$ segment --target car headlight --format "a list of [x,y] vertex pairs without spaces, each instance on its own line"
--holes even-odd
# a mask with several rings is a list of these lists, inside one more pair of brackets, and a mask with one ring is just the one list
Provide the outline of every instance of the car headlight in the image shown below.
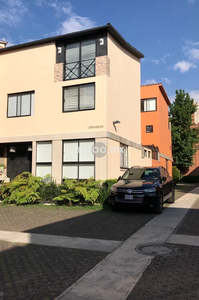
[[112,192],[117,192],[117,188],[113,186],[112,186],[110,190]]
[[156,188],[150,188],[148,189],[144,189],[144,192],[147,193],[155,192],[156,190]]

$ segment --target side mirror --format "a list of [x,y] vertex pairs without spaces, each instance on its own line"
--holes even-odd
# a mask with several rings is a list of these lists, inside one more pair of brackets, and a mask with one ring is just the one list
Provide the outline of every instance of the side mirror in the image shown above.
[[118,179],[118,181],[121,180],[121,176],[119,176]]

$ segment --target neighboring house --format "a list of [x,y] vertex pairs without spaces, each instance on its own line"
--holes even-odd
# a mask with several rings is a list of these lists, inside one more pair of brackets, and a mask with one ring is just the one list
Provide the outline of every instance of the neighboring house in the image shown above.
[[[5,41],[0,43],[0,60],[0,156],[7,166],[7,175],[11,179],[23,171],[29,171],[40,177],[50,173],[58,184],[64,177],[81,179],[92,177],[99,179],[115,178],[122,174],[127,167],[134,165],[151,165],[153,159],[143,156],[144,150],[141,143],[140,88],[140,60],[144,55],[127,43],[111,24],[91,29],[4,48]],[[99,148],[92,150],[97,144],[100,148],[101,152],[94,154]],[[105,152],[104,144],[107,149],[107,155]]]
[[[198,176],[199,174],[199,151],[198,149],[193,158],[193,165],[189,167],[189,169],[186,175]],[[194,127],[199,127],[199,114],[198,103],[197,105],[197,111],[194,113],[193,118]],[[199,145],[198,148],[199,150]]]
[[[162,84],[153,84],[151,85],[141,86],[141,129],[142,135],[141,139],[142,141],[142,145],[152,150],[152,166],[164,166],[172,176],[172,152],[171,131],[168,114],[168,106],[171,104],[169,99]],[[146,150],[145,151],[145,156],[149,156]]]

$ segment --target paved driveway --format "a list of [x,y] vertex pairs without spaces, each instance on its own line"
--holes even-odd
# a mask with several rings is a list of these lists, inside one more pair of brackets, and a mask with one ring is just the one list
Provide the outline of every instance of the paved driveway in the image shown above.
[[[54,299],[102,260],[110,253],[103,251],[98,251],[77,249],[67,248],[41,245],[13,243],[2,241],[0,243],[0,299]],[[20,207],[12,206],[0,206],[0,231],[24,232],[34,234],[43,234],[67,237],[94,239],[109,241],[124,241],[132,235],[155,216],[152,211],[134,210],[124,210],[120,212],[113,212],[109,209],[94,211],[64,209],[63,207],[56,208],[29,206]],[[186,191],[179,188],[177,192],[177,197]],[[193,187],[192,186],[187,188],[190,191]]]
[[[109,254],[108,252],[45,246],[30,244],[27,245],[2,241],[0,244],[0,299],[54,299],[102,260]],[[66,209],[62,207],[56,208],[33,206],[0,206],[0,231],[8,231],[32,233],[83,238],[118,241],[124,241],[155,216],[152,212],[139,210],[113,212],[109,209],[95,211],[77,210]]]

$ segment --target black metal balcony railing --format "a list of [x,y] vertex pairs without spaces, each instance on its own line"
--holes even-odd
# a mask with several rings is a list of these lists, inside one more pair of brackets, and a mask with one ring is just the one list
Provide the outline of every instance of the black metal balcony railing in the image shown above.
[[91,77],[95,76],[95,59],[91,59],[93,60],[85,60],[80,62],[70,63],[65,63],[64,68],[64,80],[76,79],[81,78]]

